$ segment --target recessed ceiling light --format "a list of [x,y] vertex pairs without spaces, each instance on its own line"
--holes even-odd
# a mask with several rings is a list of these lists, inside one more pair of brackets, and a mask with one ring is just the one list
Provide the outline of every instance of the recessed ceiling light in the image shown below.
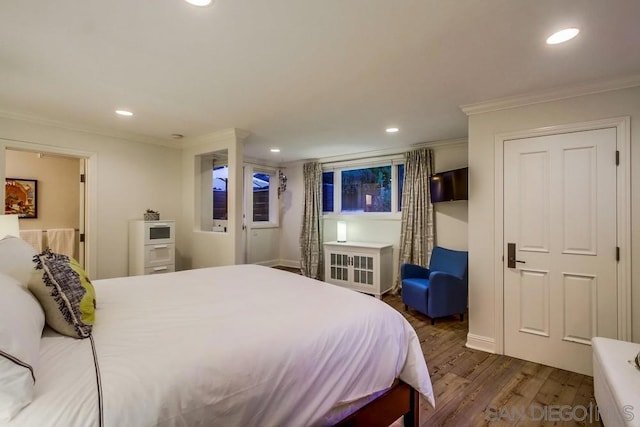
[[390,127],[386,129],[386,132],[389,133],[395,133],[399,131],[399,128],[395,127]]
[[556,32],[547,38],[546,43],[552,45],[559,44],[567,41],[572,39],[577,36],[580,30],[577,28],[567,28]]
[[120,109],[119,109],[115,111],[115,113],[121,116],[125,116],[128,117],[133,116],[133,113],[131,111]]
[[187,2],[195,6],[199,6],[202,7],[210,5],[212,2],[212,0],[184,0]]
[[281,150],[278,148],[272,148],[269,150],[273,153],[279,153]]

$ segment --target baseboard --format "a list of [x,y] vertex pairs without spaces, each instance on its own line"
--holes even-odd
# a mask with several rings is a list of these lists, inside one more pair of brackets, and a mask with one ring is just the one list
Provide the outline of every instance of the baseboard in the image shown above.
[[496,354],[496,346],[495,339],[488,337],[468,333],[467,338],[466,347],[469,348]]
[[300,268],[300,261],[298,260],[273,259],[273,260],[262,261],[253,263],[253,264],[265,266],[269,267],[280,266],[292,268]]
[[277,260],[272,260],[257,262],[253,264],[264,266],[271,267],[282,265],[279,260],[275,259]]
[[289,260],[281,259],[279,260],[278,261],[278,265],[291,268],[300,268],[300,260]]

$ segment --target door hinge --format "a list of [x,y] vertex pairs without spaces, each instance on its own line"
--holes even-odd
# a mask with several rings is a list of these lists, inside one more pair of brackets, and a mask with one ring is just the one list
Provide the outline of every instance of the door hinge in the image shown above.
[[85,183],[85,174],[80,174],[80,181],[81,183]]
[[616,247],[616,261],[619,262],[620,260],[620,248],[618,247]]
[[616,150],[616,166],[619,166],[620,162],[620,151],[618,150]]
[[84,243],[85,241],[85,234],[83,233],[82,232],[79,236],[79,241],[80,243]]

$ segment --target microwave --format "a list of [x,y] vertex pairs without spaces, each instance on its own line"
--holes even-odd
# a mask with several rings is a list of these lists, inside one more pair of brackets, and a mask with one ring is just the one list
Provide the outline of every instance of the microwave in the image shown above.
[[145,244],[167,244],[175,242],[175,221],[145,221],[144,226],[144,238]]

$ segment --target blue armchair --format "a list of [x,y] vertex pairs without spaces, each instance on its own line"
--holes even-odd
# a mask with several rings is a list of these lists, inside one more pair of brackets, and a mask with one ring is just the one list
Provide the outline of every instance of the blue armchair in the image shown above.
[[464,320],[464,314],[467,308],[468,294],[468,253],[464,251],[457,251],[435,246],[432,252],[429,269],[413,264],[403,264],[401,268],[402,298],[406,310],[410,307],[415,309],[431,318],[434,325],[436,318],[460,313],[460,320]]

